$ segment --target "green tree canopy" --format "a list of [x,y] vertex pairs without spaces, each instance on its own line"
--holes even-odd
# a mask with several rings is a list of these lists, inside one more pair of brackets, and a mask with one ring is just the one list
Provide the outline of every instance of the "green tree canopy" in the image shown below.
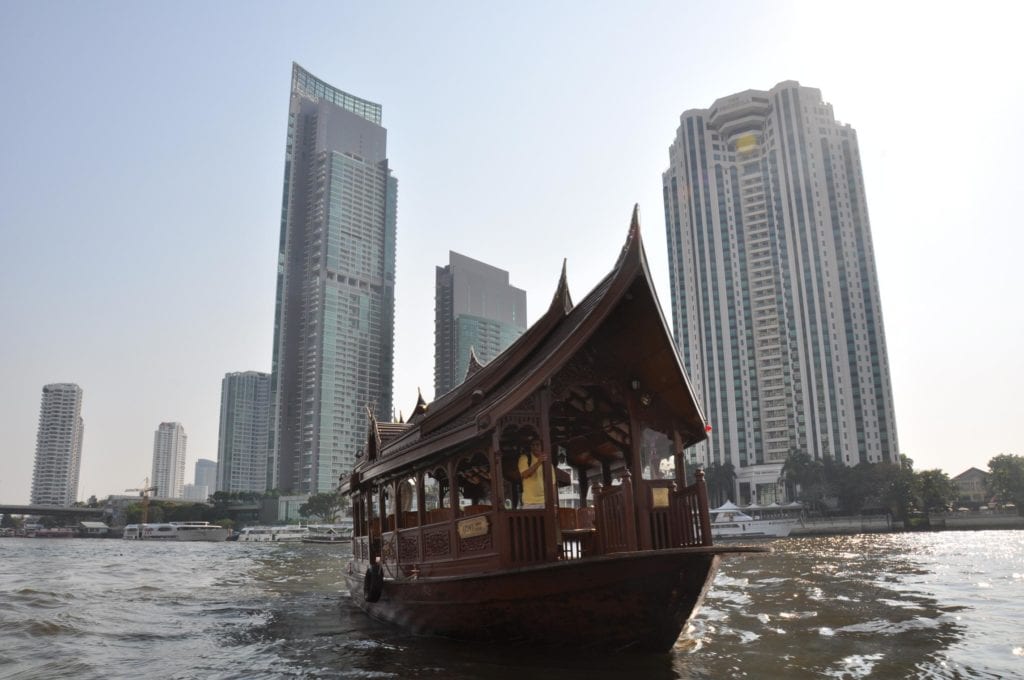
[[824,464],[806,452],[792,449],[789,453],[781,471],[781,481],[785,485],[788,498],[800,501],[811,508],[821,503],[827,491]]
[[299,513],[302,517],[319,519],[326,523],[335,522],[343,510],[347,510],[349,504],[348,498],[336,492],[312,494],[306,503],[300,504]]
[[1024,514],[1024,462],[1024,457],[1011,454],[1001,454],[989,460],[989,467],[990,475],[987,481],[988,491],[1002,503],[1013,502],[1017,507],[1018,513]]
[[925,470],[917,473],[919,490],[922,509],[927,512],[940,512],[945,510],[958,498],[959,490],[946,473],[938,469],[932,470]]

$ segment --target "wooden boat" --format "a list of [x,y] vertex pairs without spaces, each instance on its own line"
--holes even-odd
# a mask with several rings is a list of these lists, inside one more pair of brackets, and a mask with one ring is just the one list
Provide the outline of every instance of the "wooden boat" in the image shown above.
[[[341,480],[341,491],[351,497],[354,519],[353,556],[345,575],[354,602],[371,616],[418,633],[472,640],[525,641],[580,648],[669,650],[702,601],[722,555],[766,551],[762,548],[713,546],[704,475],[699,469],[687,485],[683,449],[707,438],[707,428],[660,309],[650,276],[635,210],[628,237],[614,268],[583,301],[573,305],[564,268],[550,307],[516,342],[485,366],[471,356],[465,382],[428,406],[421,397],[408,423],[384,423],[370,415],[367,442],[351,474]],[[523,470],[542,475],[544,502],[538,508],[523,504]],[[578,482],[578,508],[554,491],[573,473]]]

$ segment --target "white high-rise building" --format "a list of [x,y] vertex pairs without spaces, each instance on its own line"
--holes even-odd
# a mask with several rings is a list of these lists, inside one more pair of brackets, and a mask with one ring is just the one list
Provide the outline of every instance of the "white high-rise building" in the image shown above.
[[48,384],[43,387],[38,428],[31,498],[31,504],[69,506],[77,500],[84,426],[80,413],[83,393],[79,385],[67,383]]
[[187,438],[183,426],[176,422],[162,422],[155,433],[151,482],[151,486],[156,487],[155,496],[166,498],[182,498],[184,489],[184,476]]
[[767,503],[779,499],[778,478],[789,452],[797,451],[847,464],[898,460],[898,441],[877,277],[856,132],[838,121],[818,90],[788,80],[767,91],[749,90],[716,100],[710,108],[683,112],[663,181],[674,328],[678,345],[694,389],[714,429],[709,440],[695,449],[696,463],[731,462],[737,474],[737,499]]

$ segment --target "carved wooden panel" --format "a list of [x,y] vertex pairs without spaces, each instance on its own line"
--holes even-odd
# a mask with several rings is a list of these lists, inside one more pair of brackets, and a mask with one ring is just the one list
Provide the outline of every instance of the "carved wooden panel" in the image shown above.
[[460,553],[480,552],[490,550],[492,546],[491,534],[481,535],[470,538],[460,538],[459,549]]
[[396,547],[394,534],[384,540],[382,547],[382,556],[385,561],[394,561],[396,557]]
[[424,557],[429,559],[450,556],[451,554],[451,540],[449,530],[446,528],[442,530],[425,531],[423,535],[424,547]]
[[400,535],[398,547],[399,555],[399,561],[403,563],[414,562],[419,559],[419,545],[418,536]]

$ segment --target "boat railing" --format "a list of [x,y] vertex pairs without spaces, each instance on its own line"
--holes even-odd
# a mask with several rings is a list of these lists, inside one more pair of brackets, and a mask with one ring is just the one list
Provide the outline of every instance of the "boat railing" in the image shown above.
[[595,506],[596,552],[602,554],[629,551],[637,550],[637,538],[634,530],[635,522],[635,514],[633,501],[632,486],[627,473],[621,484],[601,486],[595,490]]
[[506,529],[510,562],[517,564],[524,564],[544,561],[547,557],[546,552],[546,517],[543,511],[528,511],[510,511],[505,513]]
[[671,496],[670,509],[677,534],[674,538],[676,545],[685,546],[704,546],[712,544],[710,516],[708,508],[706,485],[703,478],[703,471],[698,470],[695,484],[683,488]]

